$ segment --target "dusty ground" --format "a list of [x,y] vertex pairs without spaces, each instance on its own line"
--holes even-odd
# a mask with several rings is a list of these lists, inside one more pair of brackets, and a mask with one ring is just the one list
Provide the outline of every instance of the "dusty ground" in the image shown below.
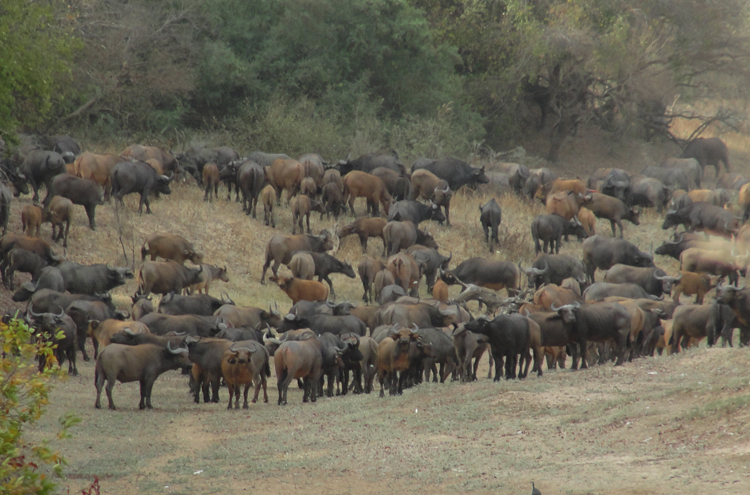
[[[581,372],[559,371],[517,382],[494,383],[484,378],[473,384],[425,384],[398,397],[356,396],[321,400],[316,404],[302,404],[300,390],[291,391],[288,407],[276,406],[275,377],[269,381],[270,404],[253,404],[249,411],[225,411],[226,404],[193,404],[184,377],[172,371],[159,379],[154,388],[155,411],[138,412],[138,386],[133,384],[115,386],[116,412],[94,410],[93,363],[78,362],[81,375],[56,386],[48,413],[33,434],[38,438],[52,437],[58,415],[72,410],[84,420],[60,447],[70,461],[63,487],[77,494],[98,476],[104,493],[285,493],[298,489],[313,494],[346,493],[528,493],[531,480],[545,494],[750,493],[748,432],[750,355],[746,349],[699,349],[674,357],[645,358],[618,368],[608,365]],[[258,285],[266,241],[276,232],[241,214],[238,205],[225,199],[206,205],[200,191],[188,185],[177,185],[172,195],[152,203],[154,215],[136,215],[137,197],[126,198],[126,208],[117,216],[111,204],[97,208],[98,231],[90,232],[82,209],[72,228],[66,257],[79,262],[139,266],[142,239],[157,229],[178,233],[194,241],[209,263],[229,266],[231,281],[211,289],[214,296],[224,289],[238,304],[266,307],[275,300],[283,310],[291,304],[275,285]],[[528,224],[544,208],[503,195],[503,232],[499,251],[490,255],[482,238],[477,208],[492,196],[458,193],[452,207],[453,229],[427,224],[444,252],[453,252],[453,265],[473,255],[530,263],[534,255]],[[556,170],[563,176],[585,175],[603,165],[636,170],[676,152],[671,148],[576,139]],[[625,237],[646,249],[666,238],[658,214],[646,212],[639,227],[625,223]],[[361,281],[333,275],[339,299],[361,300]],[[343,239],[338,255],[356,266],[363,257],[356,238]],[[116,303],[126,309],[136,285],[133,279],[113,292]],[[279,231],[291,232],[291,217],[285,205],[276,213]],[[744,147],[732,148],[733,166],[747,173]],[[11,231],[20,231],[20,210],[29,198],[14,203]],[[0,308],[24,307],[10,302],[10,292],[0,289]],[[675,261],[657,256],[657,264],[671,272],[677,268]],[[334,227],[334,222],[320,222],[316,215],[311,222],[314,230]],[[580,244],[568,243],[560,251],[580,256]],[[375,239],[368,254],[378,256],[382,245]],[[609,224],[599,221],[598,232],[610,236]]]

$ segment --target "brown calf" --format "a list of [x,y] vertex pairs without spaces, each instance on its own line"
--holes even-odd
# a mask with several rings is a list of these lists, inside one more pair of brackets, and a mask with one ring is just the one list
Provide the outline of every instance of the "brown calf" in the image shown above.
[[703,304],[703,300],[706,294],[718,284],[718,277],[712,277],[705,273],[698,273],[687,271],[680,271],[681,277],[675,284],[673,288],[673,301],[679,304],[680,299],[680,295],[696,295],[695,304]]
[[50,202],[46,216],[52,225],[52,239],[58,242],[63,238],[63,246],[67,248],[67,243],[70,226],[75,214],[74,206],[71,200],[58,196],[54,196]]
[[308,196],[312,198],[317,195],[317,185],[315,179],[311,177],[306,177],[301,181],[300,188],[300,193]]
[[313,280],[303,280],[292,277],[283,277],[271,276],[270,280],[277,283],[280,288],[291,300],[294,305],[300,300],[313,301],[325,301],[328,299],[329,289],[327,285]]
[[261,193],[261,199],[264,209],[264,223],[267,227],[270,221],[271,226],[275,229],[275,220],[273,210],[274,206],[277,202],[277,195],[273,186],[269,184],[265,186]]
[[44,219],[44,211],[39,205],[25,205],[21,212],[22,230],[27,236],[38,237],[40,228],[40,227]]
[[343,227],[337,234],[340,239],[356,233],[359,238],[364,255],[367,253],[367,242],[369,237],[379,237],[383,242],[383,249],[382,256],[385,256],[386,251],[383,230],[388,223],[386,219],[377,217],[366,217],[357,220],[349,225]]
[[232,409],[232,398],[235,397],[235,409],[239,409],[240,387],[244,385],[244,398],[243,409],[248,409],[248,391],[251,384],[255,383],[255,392],[252,402],[256,403],[262,385],[264,396],[264,402],[268,403],[266,373],[269,357],[266,347],[254,341],[240,341],[233,344],[224,353],[221,365],[222,374],[229,390],[229,400],[227,409]]

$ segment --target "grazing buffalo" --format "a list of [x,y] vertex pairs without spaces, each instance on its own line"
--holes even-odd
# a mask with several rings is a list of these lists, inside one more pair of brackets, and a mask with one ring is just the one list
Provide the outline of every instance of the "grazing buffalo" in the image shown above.
[[416,244],[422,245],[428,247],[436,248],[438,246],[429,232],[424,232],[416,228],[415,224],[410,221],[401,222],[399,221],[389,221],[383,230],[384,243],[387,249],[388,255],[392,256],[396,254],[401,250],[407,249]]
[[127,278],[133,278],[133,274],[131,270],[125,267],[117,268],[112,268],[105,264],[83,265],[70,261],[63,261],[58,267],[62,275],[66,290],[72,293],[85,294],[92,295],[105,293],[119,286],[124,285]]
[[16,271],[28,273],[32,276],[31,281],[37,281],[41,275],[42,269],[48,265],[47,261],[42,258],[38,255],[20,248],[14,248],[7,254],[7,269],[2,272],[2,280],[5,287],[11,290],[15,289],[14,275]]
[[406,169],[395,153],[369,153],[361,156],[354,160],[341,160],[335,167],[343,176],[352,171],[361,171],[369,174],[376,169],[381,167],[393,170],[397,172],[402,176],[406,176]]
[[225,305],[234,305],[233,301],[227,297],[220,299],[215,298],[206,294],[190,296],[183,296],[179,294],[171,293],[162,298],[159,304],[158,312],[171,315],[184,315],[191,314],[195,315],[212,316],[220,308]]
[[235,327],[256,328],[265,329],[267,325],[277,328],[281,325],[282,319],[277,307],[271,307],[267,310],[255,307],[240,307],[232,305],[225,305],[215,311],[214,316],[221,316],[225,319],[227,323]]
[[531,231],[534,241],[536,255],[541,252],[548,253],[559,253],[559,251],[563,236],[575,235],[581,240],[587,238],[588,235],[581,222],[576,216],[569,220],[557,214],[537,215],[531,223]]
[[181,264],[188,260],[197,265],[201,264],[203,260],[203,255],[197,252],[193,244],[189,242],[183,237],[178,235],[165,232],[155,232],[146,238],[141,248],[141,256],[144,261],[149,254],[152,262],[158,257],[168,260],[172,260]]
[[683,169],[675,167],[669,167],[647,166],[640,173],[645,177],[654,178],[660,180],[664,185],[673,190],[691,190],[691,181],[687,174]]
[[152,192],[166,194],[171,194],[171,190],[169,186],[172,178],[165,175],[158,175],[156,171],[148,164],[144,162],[119,162],[112,170],[112,193],[115,198],[120,204],[124,204],[123,199],[125,195],[133,193],[139,193],[140,197],[138,213],[142,213],[144,203],[147,210],[147,214],[151,214],[149,197]]
[[154,159],[158,161],[161,167],[164,172],[171,172],[175,173],[179,172],[179,167],[177,159],[169,153],[157,147],[153,146],[132,145],[122,152],[121,156],[127,158],[144,162],[150,159]]
[[465,285],[470,284],[495,290],[506,289],[509,295],[518,294],[521,272],[516,265],[508,261],[502,261],[490,260],[478,257],[474,257],[466,260],[459,264],[455,269],[444,272],[442,278],[444,282],[450,285],[459,284]]
[[384,210],[387,216],[392,202],[392,198],[385,185],[381,179],[368,173],[355,170],[346,174],[343,179],[343,194],[344,202],[349,204],[351,215],[355,217],[354,202],[357,197],[365,197],[367,205],[367,213],[375,217],[379,217],[379,204],[382,204]]
[[274,275],[269,279],[277,283],[280,289],[291,298],[293,305],[301,300],[312,301],[324,301],[328,299],[329,289],[325,285],[320,282],[309,280],[304,280],[292,277],[278,277]]
[[386,219],[380,218],[366,217],[357,220],[351,224],[345,226],[337,232],[337,236],[341,238],[354,234],[358,236],[362,247],[363,253],[367,255],[367,242],[370,237],[378,237],[382,239],[384,243],[383,252],[383,256],[385,256],[386,248],[384,237],[384,229],[388,222]]
[[659,179],[647,177],[639,177],[632,180],[631,187],[631,191],[625,203],[631,206],[655,207],[660,215],[670,200],[671,193],[670,189]]
[[44,207],[48,209],[54,196],[59,196],[69,199],[72,203],[84,206],[92,230],[96,229],[95,214],[96,205],[104,204],[101,188],[94,181],[73,176],[64,173],[57,176],[53,179],[44,200]]
[[648,298],[649,294],[640,285],[633,283],[622,283],[594,282],[583,293],[584,301],[591,302],[601,301],[609,297],[617,296],[631,299]]
[[560,254],[543,254],[538,255],[533,262],[530,268],[524,270],[519,261],[519,267],[527,276],[529,288],[539,289],[543,285],[550,284],[561,285],[566,278],[573,278],[581,284],[586,282],[583,263],[578,259],[568,255]]
[[623,239],[623,231],[622,220],[627,220],[635,225],[640,225],[639,219],[640,211],[637,207],[629,207],[619,198],[600,193],[592,193],[587,207],[597,218],[609,220],[611,225],[613,238],[616,234],[616,225],[620,230],[620,238]]
[[671,294],[673,286],[681,279],[682,275],[675,277],[668,276],[663,270],[656,267],[636,267],[623,264],[616,264],[606,271],[604,278],[604,282],[619,284],[628,283],[632,283],[638,285],[644,289],[646,293],[657,297]]
[[589,283],[595,282],[594,275],[596,269],[607,270],[617,263],[633,266],[640,266],[642,267],[653,266],[653,254],[640,251],[634,244],[622,239],[608,239],[598,235],[586,239],[583,243],[583,261]]
[[480,222],[484,231],[485,241],[488,245],[490,253],[493,251],[493,241],[495,246],[499,245],[498,233],[500,224],[502,219],[502,212],[500,207],[495,198],[493,198],[479,208],[480,212]]
[[331,294],[335,296],[335,292],[331,281],[329,275],[333,273],[340,273],[345,275],[350,278],[355,278],[356,275],[351,264],[347,262],[339,260],[333,256],[326,253],[311,252],[314,264],[314,275],[318,277],[318,282],[326,281],[329,285]]
[[334,248],[333,238],[328,231],[324,231],[321,235],[316,236],[308,235],[276,235],[271,238],[266,246],[265,261],[262,271],[261,284],[265,284],[265,275],[267,270],[273,262],[272,273],[276,276],[280,265],[289,263],[295,253],[300,251],[323,252],[330,250]]
[[189,268],[174,261],[171,260],[163,262],[149,261],[143,263],[138,272],[137,279],[138,290],[136,294],[147,296],[151,293],[155,293],[165,295],[173,292],[178,294],[182,292],[183,288],[199,282],[203,266],[196,268]]
[[730,169],[728,148],[720,138],[714,137],[712,138],[697,138],[690,142],[681,154],[681,158],[693,158],[697,160],[702,170],[705,171],[705,167],[708,165],[715,167],[715,176],[718,177],[720,168],[718,164],[723,163],[727,173]]
[[690,232],[696,231],[702,231],[725,237],[729,237],[739,229],[739,219],[730,211],[715,205],[703,202],[693,202],[675,211],[673,210],[668,212],[662,225],[663,230],[682,225]]
[[479,184],[485,184],[490,181],[485,174],[485,167],[478,168],[472,167],[467,163],[455,158],[448,158],[434,161],[427,160],[416,162],[412,168],[412,173],[420,169],[424,169],[432,173],[439,178],[445,180],[452,191],[458,191],[459,188],[465,185],[473,187]]
[[423,221],[430,220],[434,220],[441,224],[445,221],[445,217],[442,212],[439,206],[435,203],[425,204],[412,200],[402,200],[393,204],[387,217],[389,221],[410,221],[417,226]]

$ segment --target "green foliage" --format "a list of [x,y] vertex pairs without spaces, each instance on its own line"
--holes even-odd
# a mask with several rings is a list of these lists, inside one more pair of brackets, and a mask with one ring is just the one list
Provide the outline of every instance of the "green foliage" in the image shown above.
[[[51,493],[56,486],[52,478],[40,469],[45,465],[50,465],[55,476],[61,476],[65,461],[59,452],[51,450],[48,440],[34,445],[24,439],[25,428],[36,423],[44,413],[48,404],[51,381],[63,375],[59,366],[48,366],[40,373],[34,359],[40,356],[54,363],[53,344],[41,341],[31,343],[33,331],[22,320],[14,319],[8,324],[0,323],[0,342],[3,354],[0,364],[0,492],[14,495]],[[60,418],[60,430],[56,438],[60,439],[68,437],[68,429],[78,423],[79,419],[69,413]]]
[[69,24],[70,20],[58,11],[65,10],[66,4],[60,0],[51,0],[47,2],[30,2],[26,0],[3,0],[0,4],[0,134],[10,134],[19,126],[27,128],[39,124],[60,101],[59,90],[62,81],[69,77],[71,56],[80,43],[72,34]]
[[334,0],[320,1],[300,0],[270,1],[262,0],[209,0],[205,7],[212,26],[212,39],[205,46],[199,95],[204,104],[215,110],[231,111],[237,99],[248,98],[254,101],[270,101],[272,95],[282,94],[293,99],[309,98],[324,107],[337,110],[341,115],[351,114],[364,97],[376,106],[381,115],[397,118],[407,114],[434,116],[441,105],[457,99],[460,87],[450,78],[459,59],[451,45],[434,43],[428,24],[420,11],[403,0]]

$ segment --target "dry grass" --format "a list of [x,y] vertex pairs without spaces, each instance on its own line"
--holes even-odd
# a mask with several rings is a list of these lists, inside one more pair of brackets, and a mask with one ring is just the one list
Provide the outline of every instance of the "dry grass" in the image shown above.
[[[497,384],[485,379],[473,384],[422,385],[398,398],[378,399],[376,395],[328,399],[302,406],[300,392],[294,389],[287,408],[275,406],[275,379],[271,378],[270,405],[254,404],[249,411],[227,412],[224,405],[193,405],[184,377],[172,372],[160,377],[154,389],[155,411],[138,412],[136,384],[115,386],[116,412],[94,410],[93,364],[79,363],[81,374],[59,385],[52,395],[50,409],[35,435],[52,433],[57,415],[72,409],[84,420],[62,447],[70,462],[66,484],[74,494],[99,476],[104,493],[233,493],[238,491],[280,493],[303,488],[307,493],[460,492],[526,493],[532,479],[544,493],[640,494],[653,493],[750,493],[748,434],[748,350],[702,348],[678,356],[650,358],[616,368],[608,365],[581,372],[547,372],[543,378]],[[213,295],[224,289],[238,304],[266,307],[275,300],[286,309],[291,303],[276,286],[258,284],[266,242],[275,232],[291,232],[291,211],[284,205],[277,212],[277,231],[242,214],[237,203],[223,199],[208,204],[195,186],[175,185],[173,194],[152,203],[153,215],[136,215],[137,196],[126,197],[126,208],[117,215],[110,204],[97,209],[98,231],[90,232],[82,209],[72,228],[67,258],[84,263],[125,264],[118,232],[123,232],[129,266],[134,252],[138,268],[141,242],[156,229],[182,234],[203,251],[207,262],[229,266],[230,282],[212,287]],[[544,207],[509,196],[498,197],[503,213],[499,250],[489,254],[478,220],[478,207],[491,196],[459,192],[452,202],[452,229],[425,223],[445,252],[452,251],[454,264],[474,255],[530,263],[534,255],[528,224]],[[561,176],[582,176],[603,165],[635,170],[660,160],[672,148],[609,142],[592,133],[574,138],[556,170]],[[665,238],[659,215],[647,211],[640,227],[625,223],[625,237],[645,249]],[[359,302],[363,291],[359,280],[333,275],[338,297]],[[356,265],[363,256],[355,236],[342,240],[338,256]],[[114,291],[116,303],[125,308],[136,285],[134,280]],[[14,202],[11,231],[20,231],[20,210],[29,200]],[[580,258],[580,243],[570,242],[561,251]],[[314,231],[334,226],[315,216],[311,221]],[[676,263],[663,257],[656,262],[671,273]],[[372,241],[368,254],[377,256],[381,249],[380,240]],[[598,222],[597,232],[611,236],[608,222]],[[543,153],[542,142],[538,148],[527,142],[529,156]]]

